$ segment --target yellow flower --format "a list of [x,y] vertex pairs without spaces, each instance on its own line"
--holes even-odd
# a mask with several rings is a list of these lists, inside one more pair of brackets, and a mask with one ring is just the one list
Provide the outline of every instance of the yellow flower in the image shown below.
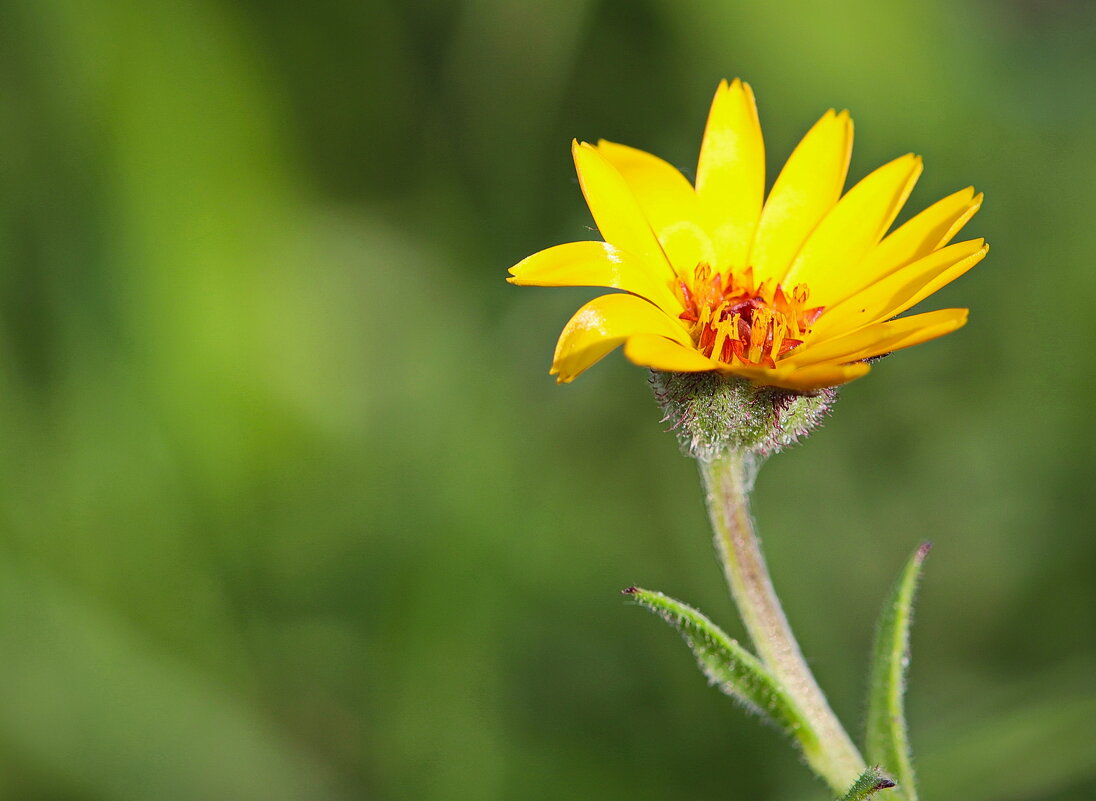
[[981,205],[982,196],[969,187],[940,200],[885,237],[922,171],[921,158],[909,153],[878,168],[842,195],[851,152],[853,127],[847,112],[827,111],[798,144],[765,199],[764,146],[752,89],[738,79],[718,87],[707,121],[693,187],[675,167],[649,153],[612,142],[574,143],[572,149],[581,188],[604,241],[572,242],[540,251],[511,268],[509,281],[519,285],[608,287],[624,291],[589,301],[567,322],[558,342],[551,371],[562,382],[570,381],[623,343],[625,355],[636,364],[670,372],[716,371],[741,376],[755,383],[803,392],[843,384],[869,372],[866,360],[947,334],[966,323],[967,309],[948,309],[893,319],[968,270],[984,257],[989,247],[980,239],[948,244]]

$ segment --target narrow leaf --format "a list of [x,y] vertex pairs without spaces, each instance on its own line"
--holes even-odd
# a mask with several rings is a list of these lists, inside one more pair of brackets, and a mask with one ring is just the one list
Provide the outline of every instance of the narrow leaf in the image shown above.
[[865,770],[840,801],[863,801],[881,790],[895,787],[895,782],[892,780],[877,767],[870,767]]
[[659,592],[632,587],[623,591],[644,607],[657,614],[678,631],[694,654],[700,668],[710,683],[751,710],[768,718],[798,742],[810,764],[815,765],[822,753],[817,735],[794,702],[760,661],[700,612]]
[[909,636],[915,592],[923,563],[932,545],[927,542],[921,545],[907,563],[884,609],[877,628],[870,682],[867,721],[866,757],[869,761],[880,764],[894,776],[898,784],[894,797],[908,801],[917,801],[908,735],[903,703],[907,668],[909,663]]

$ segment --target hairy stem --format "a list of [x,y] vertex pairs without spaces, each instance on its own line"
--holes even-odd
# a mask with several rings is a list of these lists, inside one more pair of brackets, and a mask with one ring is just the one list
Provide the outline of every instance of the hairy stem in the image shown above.
[[810,760],[810,766],[835,792],[844,793],[866,768],[863,759],[832,710],[803,657],[774,590],[750,515],[748,502],[755,471],[754,457],[748,453],[729,451],[715,458],[698,460],[706,491],[706,499],[715,536],[715,542],[731,592],[759,656],[787,692],[798,704],[822,743],[822,754]]

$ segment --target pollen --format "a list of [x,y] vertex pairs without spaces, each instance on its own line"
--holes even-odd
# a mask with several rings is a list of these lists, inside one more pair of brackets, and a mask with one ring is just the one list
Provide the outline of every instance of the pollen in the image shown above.
[[713,271],[708,263],[702,262],[695,267],[692,275],[680,279],[674,288],[684,307],[679,319],[690,324],[690,333],[698,350],[710,358],[728,365],[765,366],[772,368],[780,358],[799,346],[824,307],[808,307],[809,289],[805,284],[798,284],[788,292],[778,283],[755,283],[752,267],[739,274],[728,270],[725,275]]

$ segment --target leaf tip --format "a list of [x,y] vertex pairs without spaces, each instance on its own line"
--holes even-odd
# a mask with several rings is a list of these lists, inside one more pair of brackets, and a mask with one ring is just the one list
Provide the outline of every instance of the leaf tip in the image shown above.
[[850,788],[840,801],[868,801],[877,791],[897,787],[896,782],[889,777],[878,765],[866,769]]

